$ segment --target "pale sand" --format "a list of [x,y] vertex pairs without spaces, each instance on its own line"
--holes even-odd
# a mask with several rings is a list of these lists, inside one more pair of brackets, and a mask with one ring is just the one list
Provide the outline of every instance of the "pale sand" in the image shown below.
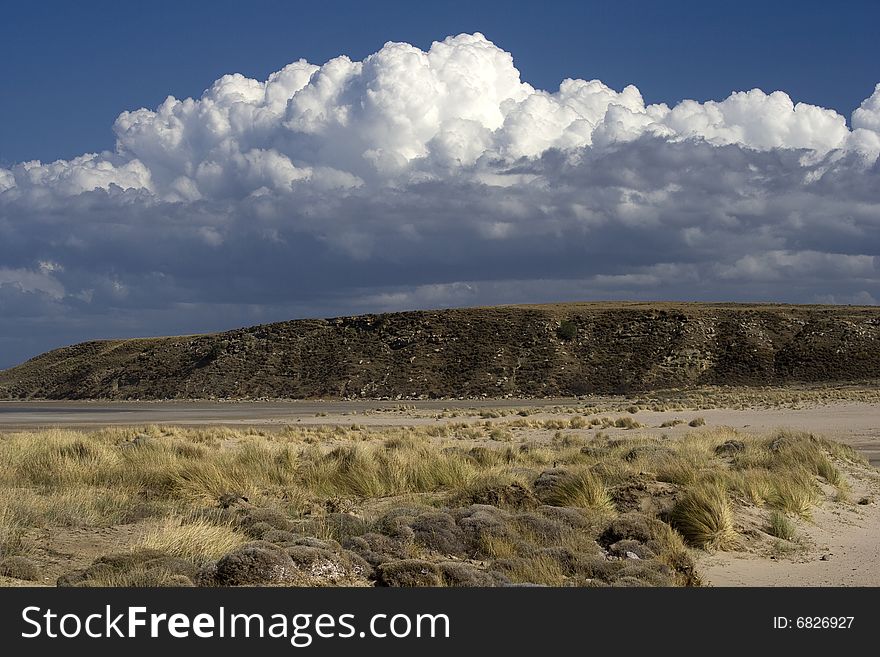
[[802,553],[771,559],[769,555],[760,555],[741,552],[727,552],[704,556],[699,559],[699,570],[709,586],[846,586],[873,587],[880,586],[880,505],[876,504],[880,487],[876,475],[872,481],[857,482],[853,487],[853,501],[867,494],[875,501],[868,505],[847,504],[842,505],[826,503],[814,510],[812,522],[802,521],[798,523],[798,531],[807,546]]

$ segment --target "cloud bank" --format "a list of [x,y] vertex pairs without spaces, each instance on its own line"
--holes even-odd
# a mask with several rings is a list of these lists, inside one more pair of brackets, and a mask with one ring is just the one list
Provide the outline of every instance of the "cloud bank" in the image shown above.
[[512,56],[478,33],[436,41],[428,51],[394,42],[360,62],[341,56],[320,66],[299,60],[261,81],[234,74],[220,78],[197,99],[168,98],[156,108],[122,112],[114,123],[116,150],[48,163],[30,161],[0,171],[0,367],[50,346],[84,338],[204,330],[290,317],[434,306],[602,298],[772,300],[796,302],[878,303],[880,287],[880,84],[853,114],[850,122],[833,110],[796,102],[783,92],[741,91],[721,101],[647,104],[634,85],[617,91],[596,80],[564,80],[553,93],[534,88],[520,78]]

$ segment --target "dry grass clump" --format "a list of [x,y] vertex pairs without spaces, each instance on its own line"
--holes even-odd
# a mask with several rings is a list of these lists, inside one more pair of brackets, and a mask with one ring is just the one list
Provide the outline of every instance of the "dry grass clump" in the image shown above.
[[18,554],[23,548],[22,538],[24,531],[24,527],[20,520],[12,510],[3,503],[7,501],[3,499],[0,503],[0,558],[10,555]]
[[3,442],[2,449],[4,468],[4,479],[14,475],[16,482],[55,488],[68,487],[74,485],[99,485],[108,483],[108,474],[118,462],[118,455],[113,453],[112,445],[95,440],[82,439],[69,432],[51,431],[44,435],[26,434]]
[[520,545],[516,542],[505,536],[496,535],[491,533],[485,533],[480,536],[479,541],[479,549],[491,559],[511,559],[517,556],[520,550]]
[[488,436],[490,440],[496,441],[507,442],[513,440],[513,434],[508,430],[502,427],[493,427],[489,432]]
[[[2,525],[6,550],[17,540],[15,527],[71,526],[100,527],[125,523],[152,516],[165,516],[180,505],[202,506],[216,502],[220,495],[231,492],[258,497],[284,488],[287,494],[296,491],[296,469],[293,460],[280,458],[286,446],[277,446],[260,437],[253,437],[262,444],[244,442],[237,449],[209,449],[204,446],[211,442],[205,430],[185,431],[149,427],[145,429],[118,429],[84,433],[58,430],[14,434],[0,438],[0,514],[6,517]],[[216,435],[228,437],[228,431],[220,429]],[[240,440],[246,440],[246,434],[233,434]]]
[[541,428],[545,430],[561,430],[570,428],[570,421],[562,419],[544,419],[546,420],[536,422],[535,424],[537,428]]
[[196,518],[180,516],[171,516],[164,519],[144,536],[140,543],[140,547],[156,550],[175,557],[179,557],[200,563],[219,558],[224,554],[231,551],[248,540],[245,536],[239,533],[229,524],[217,524]]
[[552,445],[557,448],[581,447],[586,444],[587,439],[574,434],[557,431],[551,440]]
[[790,467],[799,467],[804,468],[815,475],[821,476],[833,484],[839,480],[839,474],[834,466],[829,460],[827,451],[828,441],[821,441],[810,433],[782,430],[773,434],[763,445],[768,455],[771,467],[781,468]]
[[176,587],[193,587],[193,581],[184,575],[160,568],[139,565],[123,571],[109,571],[98,574],[93,578],[77,585],[83,587],[113,588],[117,587],[128,588],[136,588],[159,587],[163,588]]
[[540,553],[518,558],[515,553],[509,553],[509,557],[503,559],[503,572],[513,583],[523,583],[538,584],[548,586],[561,586],[567,583],[570,579],[561,563],[551,555],[546,553]]
[[564,474],[558,478],[544,497],[544,501],[555,506],[563,506],[576,507],[594,510],[609,514],[614,514],[616,510],[612,499],[602,479],[592,472],[585,469],[579,469]]
[[756,468],[744,469],[746,470],[732,471],[727,478],[731,490],[739,494],[752,505],[760,507],[765,505],[772,497],[774,490],[774,484],[772,476],[765,470]]
[[796,529],[793,523],[780,511],[773,510],[770,515],[766,531],[771,535],[784,540],[792,540],[796,533]]
[[667,455],[660,455],[657,460],[656,470],[657,480],[682,485],[689,485],[694,483],[700,478],[701,474],[708,470],[717,471],[717,464],[714,457],[714,446],[718,438],[710,434],[703,434],[693,433],[684,437],[676,444],[674,453]]
[[780,430],[768,437],[747,442],[744,450],[733,457],[734,466],[743,471],[757,469],[766,471],[775,491],[768,498],[772,497],[775,505],[798,515],[806,515],[819,498],[815,478],[819,477],[838,488],[840,498],[845,498],[848,486],[838,467],[832,462],[832,458],[842,462],[859,463],[858,458],[849,460],[849,450],[837,448],[836,444],[804,432]]
[[688,488],[674,506],[670,517],[673,524],[689,544],[706,549],[727,549],[735,544],[736,534],[733,527],[733,515],[726,488],[716,481],[705,481]]
[[700,577],[696,570],[695,565],[682,535],[672,527],[664,522],[656,520],[650,525],[651,535],[651,544],[657,552],[657,558],[675,571],[685,586],[699,586],[702,582]]
[[530,488],[527,478],[521,473],[512,471],[502,468],[494,468],[476,475],[464,487],[452,494],[450,502],[462,505],[473,504],[487,504],[501,508],[529,508],[538,505],[538,500]]
[[816,465],[816,474],[826,480],[829,484],[840,487],[843,483],[843,479],[839,470],[826,458]]
[[619,417],[614,422],[614,427],[621,428],[629,430],[643,427],[643,425],[631,417]]
[[835,459],[839,461],[859,465],[868,465],[868,459],[857,452],[852,446],[823,438],[817,438],[819,444]]
[[466,485],[476,472],[476,464],[459,451],[442,451],[423,443],[405,448],[390,449],[368,445],[342,445],[325,454],[315,450],[301,454],[300,470],[302,483],[308,490],[325,496],[344,495],[356,495],[366,498],[372,498],[403,494],[435,491],[447,488],[460,488]]
[[776,508],[787,513],[807,518],[811,517],[813,506],[819,501],[819,491],[812,475],[806,469],[800,468],[786,472],[784,476],[775,477],[773,484],[774,488],[770,500],[771,504]]

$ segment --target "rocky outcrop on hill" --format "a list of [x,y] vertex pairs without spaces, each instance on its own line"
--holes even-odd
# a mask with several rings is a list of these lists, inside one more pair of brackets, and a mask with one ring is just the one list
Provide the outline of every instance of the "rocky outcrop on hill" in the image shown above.
[[55,350],[0,373],[0,398],[23,399],[389,398],[532,397],[628,392],[697,385],[774,385],[798,382],[848,382],[880,378],[880,308],[868,307],[662,303],[583,303],[422,311],[291,321],[204,335],[88,342]]

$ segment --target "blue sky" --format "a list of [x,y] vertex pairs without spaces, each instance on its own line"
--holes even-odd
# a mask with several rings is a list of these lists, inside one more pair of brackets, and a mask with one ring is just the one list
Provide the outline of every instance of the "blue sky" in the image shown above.
[[148,4],[112,1],[66,2],[5,2],[0,30],[0,77],[3,87],[0,109],[0,164],[33,159],[51,160],[114,146],[110,126],[120,110],[156,106],[168,95],[197,96],[220,75],[234,71],[260,79],[300,56],[319,64],[343,52],[360,60],[391,40],[402,40],[425,49],[435,40],[457,33],[480,31],[514,56],[523,79],[540,88],[554,89],[564,77],[598,78],[616,89],[634,83],[649,102],[720,99],[737,89],[786,90],[793,98],[850,114],[876,84],[876,28],[880,23],[880,2],[765,1],[713,2],[686,0],[663,2],[459,2],[297,2],[273,0],[153,1]]
[[440,307],[608,299],[870,304],[880,303],[880,79],[876,36],[880,4],[849,2],[503,2],[154,2],[5,3],[0,31],[0,369],[53,347],[89,339],[205,332],[286,319]]

